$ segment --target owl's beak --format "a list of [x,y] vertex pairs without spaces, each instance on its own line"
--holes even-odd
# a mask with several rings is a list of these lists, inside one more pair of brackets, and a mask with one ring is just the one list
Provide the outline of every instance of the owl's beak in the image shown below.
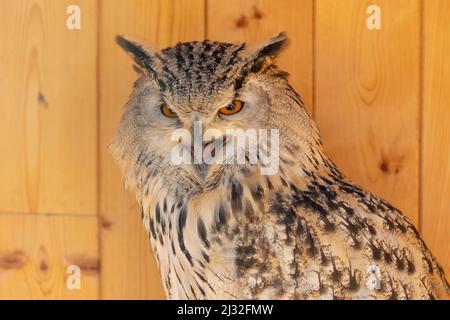
[[210,165],[208,160],[216,157],[216,151],[222,150],[221,151],[225,150],[225,145],[227,141],[227,136],[222,136],[219,138],[214,138],[208,141],[203,141],[201,145],[201,150],[196,150],[195,145],[196,144],[192,144],[191,149],[191,155],[192,159],[197,159],[199,163],[194,163],[194,167],[198,174],[201,178],[205,178],[207,176]]
[[194,161],[193,168],[194,166],[196,172],[201,179],[205,178],[207,174],[209,165],[203,161],[203,153],[205,149],[205,147],[209,145],[212,141],[210,142],[203,142],[201,145],[201,150],[195,150],[197,149],[195,143],[192,144],[190,149],[191,153],[191,159],[198,159],[196,160],[202,163],[195,163]]
[[[203,142],[202,145],[202,150],[201,152],[203,153],[207,146],[216,141],[216,140],[213,139],[207,142]],[[191,149],[191,155],[194,156],[195,154],[195,149],[194,144],[192,144]],[[214,157],[214,154],[213,155]]]
[[209,164],[205,164],[201,163],[203,164],[194,164],[194,167],[199,177],[204,178],[207,176]]

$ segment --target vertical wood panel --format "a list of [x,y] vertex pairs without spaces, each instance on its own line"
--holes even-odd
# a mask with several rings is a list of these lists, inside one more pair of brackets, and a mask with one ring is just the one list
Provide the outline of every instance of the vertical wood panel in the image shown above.
[[419,60],[420,14],[418,1],[404,0],[391,1],[381,0],[375,3],[381,7],[382,30],[369,30],[366,26],[366,8],[372,2],[351,0],[337,2],[332,0],[317,0],[316,11],[316,70],[315,94],[316,98],[315,113],[327,152],[345,174],[368,189],[391,201],[398,207],[417,225],[418,221],[418,182],[419,120],[420,64]]
[[[291,74],[290,81],[303,97],[311,113],[315,96],[314,112],[328,153],[350,178],[393,202],[417,225],[419,208],[418,191],[420,85],[419,48],[423,45],[423,109],[421,197],[421,230],[428,245],[449,275],[450,271],[450,128],[450,57],[450,2],[446,0],[423,1],[424,43],[420,44],[419,0],[376,0],[382,11],[382,30],[369,31],[366,27],[366,7],[373,2],[362,0],[316,0],[316,16],[313,18],[313,0],[132,0],[1,0],[0,19],[6,27],[0,29],[0,147],[1,152],[0,183],[0,298],[97,299],[164,298],[159,276],[134,197],[123,188],[120,172],[107,150],[136,76],[131,62],[113,41],[116,34],[124,34],[143,39],[160,48],[179,41],[209,39],[253,44],[286,30],[292,42],[279,61],[280,66]],[[68,264],[82,265],[82,290],[68,290],[65,285]],[[81,7],[82,30],[66,30],[66,7],[75,3]],[[97,195],[97,150],[100,157],[100,194]],[[97,233],[97,196],[100,200],[100,233]],[[102,271],[99,275],[98,241],[101,241]],[[100,120],[97,115],[97,80],[99,84]],[[97,79],[97,37],[99,37],[99,74]],[[17,212],[48,213],[52,215],[14,214]],[[97,147],[97,124],[101,133]],[[88,213],[90,217],[68,216]],[[315,66],[315,92],[312,86]]]
[[[10,214],[0,214],[0,299],[99,299],[98,273],[99,269],[97,246],[97,217],[75,217],[61,216]],[[66,281],[69,274],[66,273],[68,265],[78,265],[81,270],[81,289],[69,290],[66,285]]]
[[[41,1],[37,0],[1,0],[0,16],[3,26],[0,30],[0,137],[0,148],[2,155],[0,174],[0,212],[46,212],[96,214],[96,183],[96,124],[96,2],[88,0]],[[82,9],[82,30],[67,30],[66,25],[66,9],[71,4],[78,4]]]
[[433,1],[423,1],[424,35],[423,92],[423,128],[422,151],[422,214],[421,219],[422,232],[426,242],[444,268],[448,277],[450,273],[450,54],[450,2],[445,0],[437,0]]
[[246,1],[236,0],[214,0],[207,3],[207,37],[213,40],[218,40],[228,42],[247,42],[251,44],[266,40],[282,31],[286,31],[290,39],[290,45],[280,57],[279,62],[280,67],[290,73],[290,82],[302,97],[311,114],[313,109],[313,0],[282,0],[278,1],[266,0],[261,1],[251,0]]
[[139,39],[144,39],[154,46],[161,48],[175,43],[179,41],[200,40],[204,38],[204,0],[187,1],[170,1],[144,0],[132,1],[108,0],[101,1],[100,52],[100,154],[101,177],[100,194],[101,199],[100,210],[102,222],[101,232],[102,264],[102,298],[114,299],[125,298],[163,298],[164,296],[160,279],[146,235],[140,221],[140,211],[133,196],[124,190],[119,169],[112,159],[107,147],[116,129],[124,106],[131,91],[136,75],[132,68],[132,62],[113,41],[116,34],[124,34]]

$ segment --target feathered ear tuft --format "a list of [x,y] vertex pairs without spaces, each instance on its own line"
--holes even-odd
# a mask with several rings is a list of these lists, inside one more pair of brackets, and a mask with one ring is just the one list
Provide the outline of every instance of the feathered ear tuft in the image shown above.
[[258,46],[245,60],[245,69],[249,72],[255,72],[259,71],[264,64],[266,58],[274,58],[286,47],[288,43],[288,39],[285,33],[281,31],[281,33]]
[[119,46],[123,48],[126,53],[131,56],[135,63],[140,67],[146,71],[153,75],[155,74],[154,63],[154,54],[152,50],[146,48],[142,45],[123,36],[119,35],[116,37],[116,41]]

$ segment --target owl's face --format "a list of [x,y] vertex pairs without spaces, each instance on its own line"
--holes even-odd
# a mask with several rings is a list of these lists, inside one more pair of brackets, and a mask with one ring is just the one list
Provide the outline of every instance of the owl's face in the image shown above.
[[[270,57],[277,53],[285,41],[285,36],[280,34],[251,53],[245,53],[245,46],[206,41],[185,43],[157,52],[145,49],[140,45],[120,37],[118,42],[133,58],[142,72],[141,78],[136,82],[134,90],[123,116],[115,139],[112,145],[117,159],[123,164],[129,184],[142,189],[150,181],[161,184],[169,188],[182,188],[192,191],[213,188],[227,175],[245,173],[262,164],[249,161],[248,152],[252,137],[247,136],[247,144],[232,143],[238,134],[252,130],[260,134],[262,129],[271,130],[289,127],[283,117],[289,114],[289,99],[298,98],[285,80],[285,73],[279,71],[270,63]],[[282,139],[289,133],[283,129],[278,143],[285,144],[293,139]],[[239,155],[245,155],[246,162],[238,162]],[[277,110],[283,102],[288,106],[283,110]],[[303,118],[304,114],[297,112],[294,117]]]

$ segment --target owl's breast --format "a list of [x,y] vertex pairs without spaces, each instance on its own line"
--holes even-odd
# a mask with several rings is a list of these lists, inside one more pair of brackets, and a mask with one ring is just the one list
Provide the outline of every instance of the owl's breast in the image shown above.
[[303,189],[280,177],[265,178],[242,181],[232,180],[222,187],[189,199],[161,197],[150,208],[147,223],[163,281],[168,297],[176,299],[418,299],[430,299],[448,294],[448,288],[441,269],[413,227],[401,213],[379,198],[347,184],[311,184]]

